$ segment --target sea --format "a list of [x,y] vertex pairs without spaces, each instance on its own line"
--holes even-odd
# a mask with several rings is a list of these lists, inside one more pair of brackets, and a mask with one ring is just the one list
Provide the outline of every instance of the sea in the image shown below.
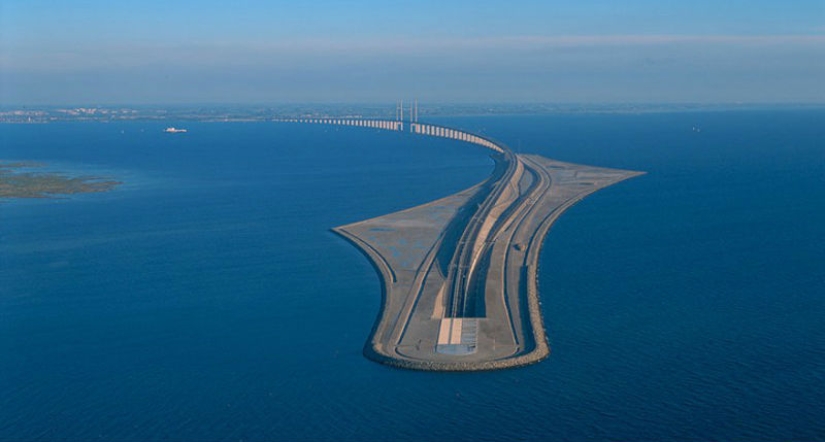
[[[37,162],[67,175],[115,178],[124,183],[112,192],[0,201],[0,441],[270,441],[274,440],[525,441],[825,441],[825,109],[765,109],[640,113],[594,113],[444,117],[428,120],[490,136],[521,153],[534,153],[558,160],[648,172],[589,196],[564,214],[548,233],[540,258],[539,293],[552,354],[539,364],[499,371],[463,373],[407,371],[369,361],[361,353],[382,301],[379,277],[364,256],[329,228],[426,203],[474,185],[492,173],[493,163],[486,149],[454,141],[365,128],[279,123],[133,122],[0,125],[0,160]],[[184,135],[161,132],[169,124],[189,129]]]

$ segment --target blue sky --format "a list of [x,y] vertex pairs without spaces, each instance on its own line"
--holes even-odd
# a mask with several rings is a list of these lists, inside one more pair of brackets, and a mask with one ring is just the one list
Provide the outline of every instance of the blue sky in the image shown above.
[[597,103],[673,102],[725,103],[738,102],[825,102],[825,0],[769,1],[765,0],[621,1],[367,1],[197,1],[5,0],[0,3],[0,104],[245,103],[316,102],[393,102],[399,97],[412,97],[431,102],[574,102]]

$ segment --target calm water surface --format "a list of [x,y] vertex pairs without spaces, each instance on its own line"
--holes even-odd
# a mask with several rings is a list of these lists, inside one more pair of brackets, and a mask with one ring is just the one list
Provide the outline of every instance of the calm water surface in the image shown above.
[[756,111],[631,115],[556,115],[441,119],[437,122],[481,132],[520,150],[572,162],[647,171],[647,175],[598,192],[570,210],[552,228],[542,253],[539,284],[552,355],[539,365],[497,372],[455,374],[414,372],[388,368],[366,360],[360,353],[378,309],[381,285],[370,265],[358,251],[330,232],[329,228],[424,203],[473,185],[491,173],[492,163],[483,149],[454,142],[362,129],[256,123],[190,123],[188,134],[166,135],[157,123],[0,125],[0,159],[41,161],[71,174],[113,176],[126,182],[114,192],[48,200],[15,200],[0,206],[0,440],[505,440],[825,440],[825,323],[825,111]]

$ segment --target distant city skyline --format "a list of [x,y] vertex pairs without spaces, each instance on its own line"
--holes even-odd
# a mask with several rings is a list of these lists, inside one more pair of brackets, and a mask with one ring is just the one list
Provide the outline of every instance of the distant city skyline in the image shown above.
[[364,0],[349,2],[184,1],[169,3],[152,0],[139,2],[12,0],[0,3],[0,104],[143,104],[329,102],[394,102],[400,95],[430,102],[735,103],[825,103],[825,4],[821,1],[696,1],[679,3],[639,0],[625,2],[595,1],[570,2],[524,1],[381,2]]

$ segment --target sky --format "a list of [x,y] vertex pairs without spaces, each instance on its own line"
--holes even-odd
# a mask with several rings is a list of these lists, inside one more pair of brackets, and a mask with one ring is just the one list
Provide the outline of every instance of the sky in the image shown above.
[[395,102],[399,98],[417,97],[420,101],[446,103],[825,103],[825,0],[568,0],[480,0],[400,1],[347,0],[291,1],[269,0],[197,1],[151,0],[1,0],[0,5],[0,105],[130,104]]

